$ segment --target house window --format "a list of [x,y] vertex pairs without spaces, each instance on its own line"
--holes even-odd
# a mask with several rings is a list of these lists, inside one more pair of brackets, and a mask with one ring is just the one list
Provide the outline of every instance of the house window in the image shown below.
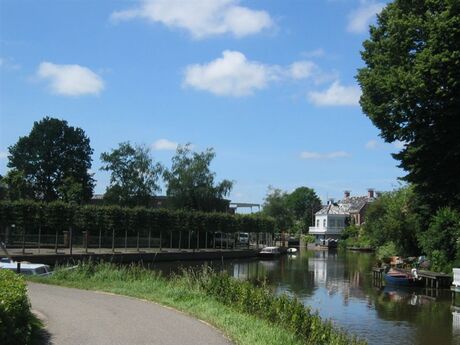
[[324,219],[323,222],[323,227],[326,227],[326,219]]
[[319,219],[315,222],[318,224],[316,224],[318,228],[320,225],[320,220]]

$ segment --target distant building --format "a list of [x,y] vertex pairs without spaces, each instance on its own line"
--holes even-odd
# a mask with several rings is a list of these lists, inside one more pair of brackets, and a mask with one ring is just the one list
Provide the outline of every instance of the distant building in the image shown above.
[[359,226],[363,224],[365,219],[365,212],[369,204],[376,200],[377,195],[373,189],[369,189],[367,196],[358,196],[354,197],[350,196],[350,191],[345,191],[343,200],[341,200],[336,203],[332,199],[327,202],[329,203],[315,214],[315,226],[309,227],[309,234],[315,235],[316,243],[320,243],[321,240],[330,239],[338,239],[344,228],[350,224],[354,224]]

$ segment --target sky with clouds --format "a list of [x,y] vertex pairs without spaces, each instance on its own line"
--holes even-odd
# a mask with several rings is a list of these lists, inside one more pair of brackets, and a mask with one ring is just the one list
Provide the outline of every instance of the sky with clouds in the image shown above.
[[372,0],[252,1],[234,0],[38,1],[0,1],[0,174],[7,172],[7,150],[19,137],[28,133],[34,122],[47,115],[67,120],[71,125],[83,128],[90,138],[94,153],[92,170],[97,181],[96,193],[103,193],[109,180],[108,173],[99,171],[99,155],[125,140],[151,147],[154,159],[168,166],[178,144],[191,143],[196,151],[214,147],[217,156],[213,164],[218,179],[228,178],[236,183],[230,197],[233,201],[261,203],[269,185],[289,191],[299,186],[311,186],[323,200],[329,197],[340,198],[344,190],[351,190],[353,195],[364,194],[369,187],[381,190],[394,189],[403,173],[390,155],[403,147],[403,143],[385,143],[378,137],[378,131],[361,111],[358,101],[361,93],[355,79],[356,71],[363,65],[360,56],[362,41],[368,37],[368,27],[385,4]]

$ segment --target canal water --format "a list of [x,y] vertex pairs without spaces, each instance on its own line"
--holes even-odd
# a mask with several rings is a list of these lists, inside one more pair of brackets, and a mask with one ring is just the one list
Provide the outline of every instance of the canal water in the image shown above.
[[373,284],[371,268],[374,263],[373,254],[346,252],[310,251],[305,250],[297,255],[285,256],[272,260],[242,260],[177,263],[157,263],[154,268],[161,271],[166,275],[183,267],[207,265],[217,270],[223,269],[236,278],[244,279],[265,278],[277,293],[285,293],[295,295],[305,304],[317,310],[322,317],[330,319],[338,326],[367,340],[370,345],[392,345],[397,344],[406,345],[460,345],[460,308],[456,309],[455,305],[460,306],[460,297],[452,298],[451,291],[423,289],[397,289],[389,287],[378,287]]

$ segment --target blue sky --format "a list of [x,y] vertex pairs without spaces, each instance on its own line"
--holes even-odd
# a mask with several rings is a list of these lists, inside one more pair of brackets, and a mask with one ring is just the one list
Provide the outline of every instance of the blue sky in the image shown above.
[[344,189],[350,189],[353,195],[364,194],[369,186],[383,191],[393,189],[403,174],[390,154],[399,150],[399,143],[385,144],[378,136],[378,131],[361,111],[358,102],[360,91],[354,77],[362,64],[359,51],[368,34],[368,27],[384,3],[360,0],[264,1],[211,0],[93,1],[34,1],[2,0],[0,7],[0,175],[7,171],[7,148],[29,132],[34,122],[47,115],[67,120],[70,124],[84,129],[94,149],[93,171],[97,182],[96,193],[103,193],[110,177],[100,170],[99,153],[115,148],[119,142],[129,141],[151,147],[154,159],[168,166],[176,145],[191,142],[197,151],[213,146],[217,155],[212,167],[220,179],[227,178],[236,182],[230,198],[234,201],[262,203],[269,185],[289,191],[299,186],[311,186],[323,200],[327,197],[341,198]]

